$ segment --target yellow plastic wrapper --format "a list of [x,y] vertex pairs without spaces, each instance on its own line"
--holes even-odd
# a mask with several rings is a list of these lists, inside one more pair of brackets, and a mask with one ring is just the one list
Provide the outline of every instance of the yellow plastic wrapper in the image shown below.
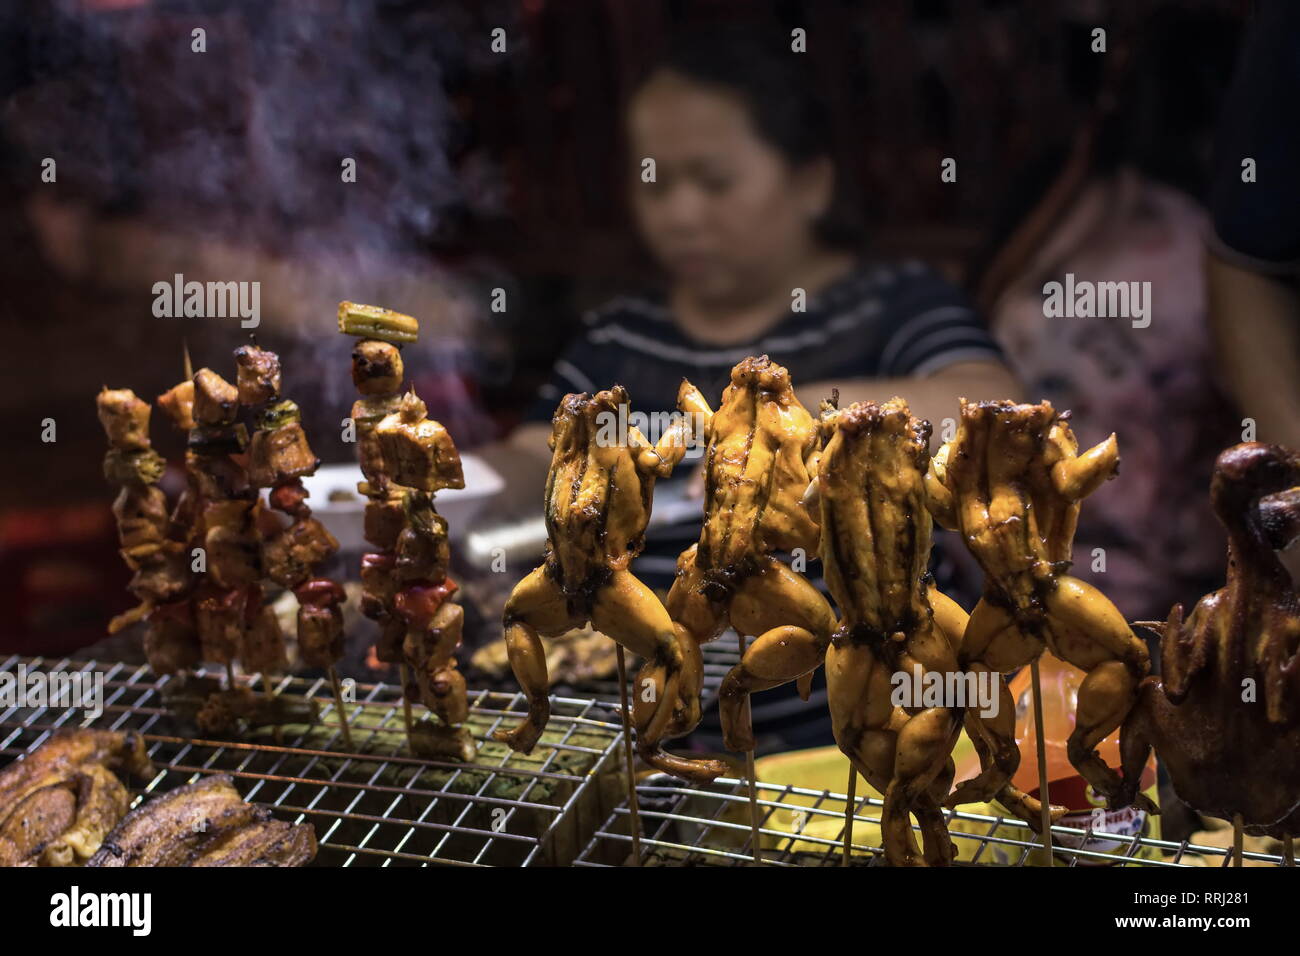
[[[847,786],[849,762],[837,747],[826,747],[769,756],[756,761],[756,775],[761,782],[816,791],[814,795],[791,794],[782,799],[783,807],[769,814],[763,828],[804,837],[790,842],[788,837],[764,836],[764,849],[825,854],[832,844],[842,843],[844,800],[820,800],[822,790],[842,794]],[[950,819],[949,830],[957,851],[957,862],[985,865],[1046,865],[1045,853],[1040,849],[1031,850],[1022,863],[1023,843],[1037,837],[1022,826]],[[859,847],[881,847],[882,841],[878,820],[879,806],[860,807],[852,842]],[[1108,840],[1094,839],[1088,850],[1128,855],[1130,840],[1124,836]],[[963,805],[961,813],[992,817],[1010,817],[1007,811],[996,803]],[[959,764],[974,749],[963,731],[953,752]],[[859,804],[864,797],[883,798],[860,775],[856,784]],[[748,826],[748,806],[742,802],[733,807],[728,816],[736,823]],[[1159,817],[1148,817],[1143,836],[1159,840]],[[1139,859],[1162,859],[1162,854],[1154,848],[1144,846],[1134,855]],[[1103,860],[1081,857],[1078,865],[1102,864]],[[1154,800],[1156,795],[1154,786],[1145,793]],[[816,805],[817,813],[800,810]],[[1069,854],[1057,853],[1058,864]],[[865,857],[866,850],[857,850],[856,854]],[[766,798],[760,786],[759,800]],[[1016,841],[1009,845],[998,840]]]

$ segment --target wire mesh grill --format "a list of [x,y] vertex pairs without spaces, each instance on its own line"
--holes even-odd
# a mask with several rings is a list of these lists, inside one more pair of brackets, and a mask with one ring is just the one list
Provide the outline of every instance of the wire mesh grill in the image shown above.
[[313,823],[320,847],[317,866],[374,866],[435,864],[523,866],[568,864],[614,805],[620,785],[616,773],[622,729],[617,712],[602,701],[554,697],[548,730],[531,755],[519,755],[490,739],[493,731],[518,719],[525,709],[523,695],[471,690],[468,727],[478,744],[478,758],[470,764],[412,757],[407,742],[399,688],[385,684],[356,684],[356,704],[347,703],[355,753],[344,750],[331,689],[326,680],[284,676],[270,685],[281,696],[317,701],[320,721],[282,726],[278,742],[269,726],[245,734],[239,739],[204,739],[182,725],[163,699],[171,678],[156,678],[144,665],[12,657],[0,663],[0,672],[18,669],[104,674],[103,713],[91,721],[80,709],[0,707],[0,764],[35,749],[59,729],[87,726],[141,732],[158,773],[134,796],[152,797],[208,774],[229,773],[245,799],[271,807],[282,820]]
[[[701,706],[706,708],[717,698],[719,689],[725,676],[740,660],[734,633],[729,630],[719,639],[700,645],[703,668],[701,691]],[[617,678],[588,682],[582,689],[603,700],[614,701],[620,699]],[[635,681],[641,660],[634,655],[628,655],[628,679],[630,692],[635,693]]]
[[[720,777],[709,789],[694,787],[656,774],[637,783],[641,864],[649,866],[742,866],[754,864],[747,781]],[[842,866],[844,794],[757,782],[762,864],[783,867]],[[1230,865],[1230,852],[1226,848],[1160,840],[1144,835],[1128,836],[1057,825],[1052,828],[1054,865],[1075,866],[1099,865],[1173,867]],[[947,811],[950,834],[958,852],[958,865],[1043,865],[1047,862],[1041,839],[1017,818]],[[619,866],[631,862],[632,843],[628,805],[623,800],[573,861],[579,866]],[[870,796],[856,801],[852,865],[884,865],[883,848],[860,840],[862,833],[879,833],[881,801]],[[1250,865],[1284,865],[1281,856],[1246,851],[1245,858]]]

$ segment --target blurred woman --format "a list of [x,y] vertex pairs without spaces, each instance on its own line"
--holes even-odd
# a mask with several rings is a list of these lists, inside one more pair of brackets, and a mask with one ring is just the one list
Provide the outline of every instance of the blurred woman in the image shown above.
[[[1102,90],[1087,93],[1100,107],[1068,147],[1047,155],[1021,177],[985,262],[973,270],[978,301],[1032,400],[1047,399],[1072,413],[1072,425],[1084,447],[1117,432],[1123,465],[1121,477],[1090,497],[1080,515],[1073,572],[1104,590],[1130,619],[1165,619],[1176,601],[1191,602],[1222,581],[1224,538],[1208,503],[1209,478],[1217,451],[1241,439],[1239,417],[1221,388],[1202,273],[1210,219],[1201,200],[1208,188],[1211,129],[1232,57],[1233,24],[1219,17],[1169,8],[1152,18],[1123,70],[1103,79]],[[1044,285],[1071,275],[1079,281],[1148,283],[1147,316],[1136,323],[1125,317],[1048,317],[1044,310]]]
[[[551,416],[562,395],[624,385],[635,412],[671,412],[681,380],[688,377],[716,407],[733,365],[748,355],[766,354],[789,369],[801,400],[815,415],[819,402],[838,388],[841,403],[902,395],[916,414],[936,424],[957,414],[957,398],[1017,398],[1020,392],[991,337],[961,293],[920,262],[889,263],[866,260],[832,160],[830,131],[824,111],[802,76],[804,57],[743,31],[697,34],[680,43],[637,84],[626,110],[631,205],[640,236],[664,273],[660,288],[624,294],[587,316],[582,336],[565,349],[527,417],[509,440],[509,469],[540,504],[541,481],[519,459],[545,463]],[[800,703],[791,686],[756,695],[753,707],[761,750],[831,742],[824,698]],[[684,467],[656,492],[656,517],[675,512],[682,518],[652,527],[636,572],[655,588],[668,589],[677,556],[700,535],[699,501],[668,509],[690,469]],[[653,178],[642,176],[653,159]]]

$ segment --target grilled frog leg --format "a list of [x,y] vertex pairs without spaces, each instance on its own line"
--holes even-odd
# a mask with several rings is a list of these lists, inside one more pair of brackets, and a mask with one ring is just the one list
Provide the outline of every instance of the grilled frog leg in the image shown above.
[[745,577],[738,586],[730,605],[729,620],[740,633],[760,635],[746,650],[741,661],[728,673],[719,690],[719,703],[725,744],[730,750],[747,751],[755,747],[752,728],[745,705],[749,693],[769,689],[810,674],[823,662],[835,625],[833,613],[824,598],[807,580],[773,557],[764,557],[760,570]]
[[[1121,798],[1121,777],[1095,753],[1096,744],[1119,726],[1136,699],[1137,684],[1149,670],[1149,654],[1111,603],[1097,589],[1067,574],[1081,500],[1118,471],[1118,451],[1114,435],[1081,455],[1066,415],[1058,415],[1049,403],[1018,405],[1009,402],[963,403],[958,434],[934,457],[927,480],[928,503],[935,520],[960,533],[985,572],[985,594],[972,614],[960,649],[963,666],[1005,673],[1032,662],[1045,648],[1088,673],[1079,690],[1075,729],[1067,742],[1071,761],[1092,787],[1115,805]],[[984,764],[981,775],[957,788],[947,805],[1003,794],[1012,809],[1036,826],[1028,799],[1004,789],[1019,764],[1013,725],[1000,715],[993,722],[967,716]]]
[[517,751],[528,752],[535,746],[549,717],[548,682],[540,636],[556,637],[588,623],[645,660],[636,682],[634,717],[639,754],[648,764],[691,780],[708,780],[727,770],[719,761],[692,761],[666,754],[660,746],[680,705],[683,659],[675,626],[656,595],[629,571],[630,563],[643,545],[655,478],[667,475],[686,450],[672,430],[654,447],[634,428],[628,428],[627,391],[618,387],[594,395],[566,395],[554,416],[551,443],[553,456],[545,503],[548,543],[546,561],[518,584],[506,605],[503,622],[510,664],[528,700],[528,714],[515,729],[494,734]]
[[[931,544],[931,520],[924,506],[930,425],[912,417],[905,401],[896,398],[882,404],[862,401],[842,410],[823,406],[822,431],[826,444],[804,502],[818,510],[821,527],[821,552],[826,581],[843,615],[826,656],[828,694],[835,740],[854,766],[885,798],[881,824],[887,860],[893,865],[947,865],[955,855],[940,808],[953,779],[954,767],[950,755],[961,725],[963,707],[953,700],[923,706],[910,694],[895,700],[900,675],[912,682],[958,674],[957,650],[967,621],[963,609],[930,587],[927,568]],[[921,824],[925,853],[918,850],[909,819],[913,812]]]
[[[815,469],[819,448],[816,422],[796,397],[787,370],[764,356],[745,359],[734,367],[720,407],[714,413],[697,389],[684,381],[678,397],[678,408],[705,426],[705,514],[700,540],[679,557],[678,574],[668,598],[669,612],[691,652],[722,634],[728,624],[758,638],[722,684],[720,708],[728,746],[751,742],[752,728],[742,725],[746,694],[796,680],[806,698],[813,670],[821,663],[834,625],[833,615],[821,594],[796,573],[771,556],[781,550],[815,554],[819,535],[816,520],[800,502]],[[673,729],[688,730],[698,719],[698,708],[684,707]],[[684,682],[688,689],[699,686],[693,672]]]

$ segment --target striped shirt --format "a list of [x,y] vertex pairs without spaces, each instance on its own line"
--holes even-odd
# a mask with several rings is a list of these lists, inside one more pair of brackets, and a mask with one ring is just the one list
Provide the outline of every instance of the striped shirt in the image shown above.
[[[926,376],[961,361],[1000,359],[1002,353],[971,306],[955,288],[918,261],[895,264],[865,264],[807,301],[805,312],[792,312],[754,342],[726,348],[697,342],[679,328],[660,296],[621,296],[584,317],[584,334],[561,355],[527,418],[549,422],[560,399],[569,392],[593,392],[619,384],[627,387],[633,412],[671,412],[682,377],[692,381],[715,409],[734,365],[749,355],[766,354],[789,369],[796,388],[817,381]],[[800,701],[792,683],[754,696],[752,714],[761,752],[833,744],[826,706],[824,678],[819,668],[810,702]],[[678,521],[651,523],[644,551],[634,564],[636,575],[663,595],[672,584],[677,556],[699,538],[702,514],[697,504]],[[697,463],[689,463],[656,490],[656,516],[661,516]],[[722,748],[716,707],[709,707],[693,739],[698,747]],[[818,561],[808,567],[807,576],[824,592]]]
[[651,413],[672,410],[681,378],[689,378],[714,405],[728,382],[731,368],[748,355],[766,354],[789,369],[796,387],[821,380],[925,376],[956,362],[1000,357],[1000,352],[981,320],[959,291],[921,263],[910,261],[895,265],[865,264],[807,301],[804,312],[791,311],[755,342],[723,347],[697,342],[677,325],[661,296],[621,296],[585,316],[583,335],[563,352],[527,417],[533,421],[549,421],[560,398],[568,392],[594,392],[619,383],[628,389],[633,410]]

